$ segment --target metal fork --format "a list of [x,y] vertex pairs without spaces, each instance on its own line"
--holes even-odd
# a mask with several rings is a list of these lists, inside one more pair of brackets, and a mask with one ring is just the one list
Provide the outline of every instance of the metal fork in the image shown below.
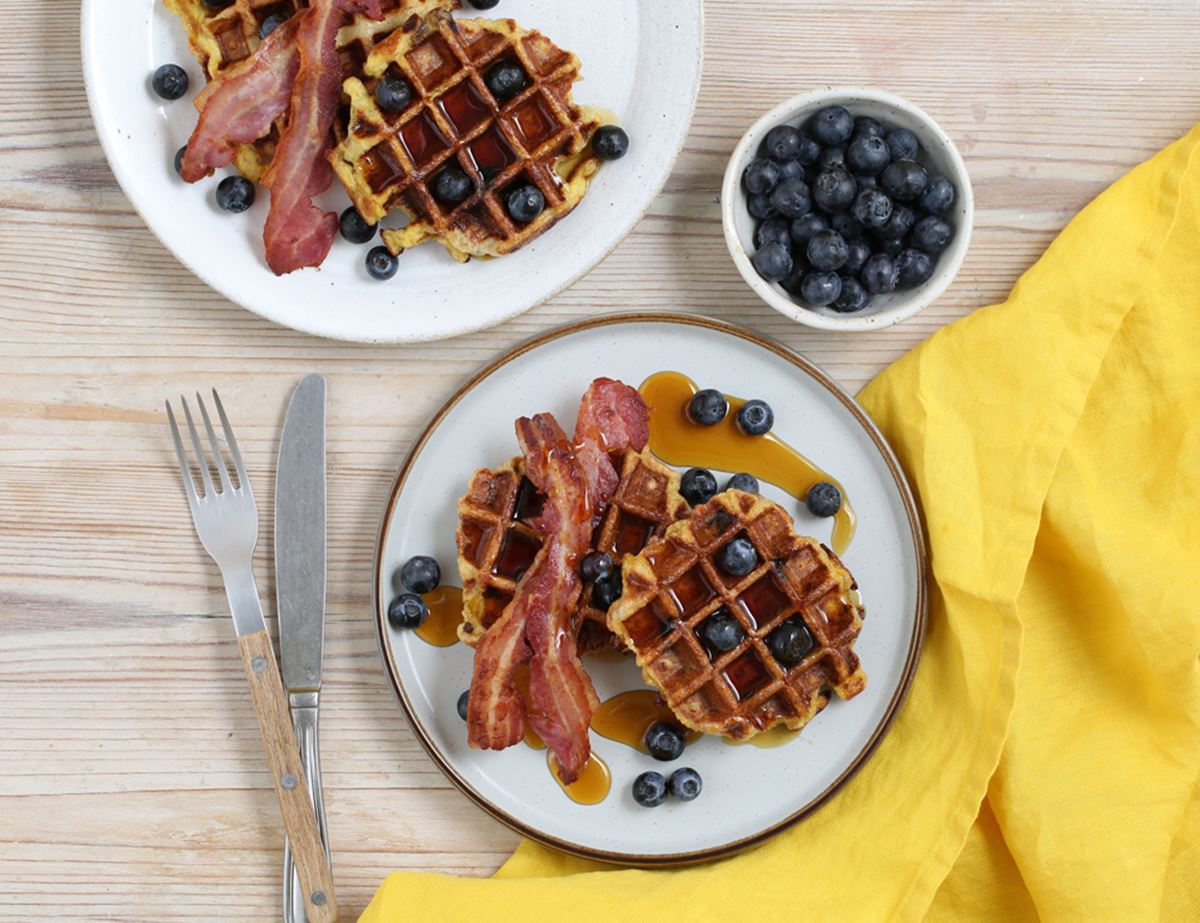
[[[318,830],[272,644],[266,628],[252,569],[252,556],[258,533],[258,513],[244,464],[221,400],[214,388],[212,396],[222,426],[225,442],[236,469],[237,485],[232,482],[222,449],[202,398],[197,391],[196,400],[212,455],[206,454],[186,398],[180,398],[204,492],[198,494],[187,453],[169,400],[166,404],[168,420],[194,524],[202,545],[221,570],[244,667],[286,831],[303,890],[305,907],[310,923],[334,923],[338,914],[332,876]],[[209,467],[217,471],[221,489],[216,490]]]

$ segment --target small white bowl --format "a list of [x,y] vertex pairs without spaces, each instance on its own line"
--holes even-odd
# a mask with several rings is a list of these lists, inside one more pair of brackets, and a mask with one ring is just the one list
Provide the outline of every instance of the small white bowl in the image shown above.
[[[800,94],[772,109],[751,127],[733,152],[726,169],[721,194],[722,219],[727,246],[742,277],[763,300],[780,313],[807,326],[829,330],[859,331],[889,326],[911,317],[936,300],[957,274],[969,246],[974,214],[973,192],[965,164],[952,141],[930,116],[913,104],[893,94],[872,88],[832,88]],[[828,308],[808,308],[778,285],[760,278],[752,263],[753,236],[757,220],[746,210],[747,195],[741,183],[745,167],[757,156],[764,137],[776,124],[802,125],[821,108],[836,104],[844,105],[855,116],[871,116],[889,127],[905,127],[914,133],[922,146],[918,160],[932,172],[945,174],[956,186],[958,200],[947,218],[955,227],[955,237],[938,259],[932,278],[916,289],[873,296],[870,304],[860,312],[845,315]]]

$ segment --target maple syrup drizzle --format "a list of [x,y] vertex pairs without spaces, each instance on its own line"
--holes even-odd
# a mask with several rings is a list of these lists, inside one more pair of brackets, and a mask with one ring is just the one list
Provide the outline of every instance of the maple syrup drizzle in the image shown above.
[[554,779],[571,799],[579,804],[588,805],[598,804],[606,798],[611,788],[611,773],[606,763],[595,753],[590,754],[577,779],[571,783],[564,783],[560,776],[558,763],[553,753],[549,752],[547,758],[548,766]]
[[[642,689],[622,692],[606,700],[592,717],[591,728],[604,737],[627,745],[645,753],[649,752],[645,742],[645,734],[654,723],[665,722],[678,725],[678,719],[655,691]],[[702,736],[699,732],[684,728],[685,741],[690,744]]]
[[737,746],[749,745],[764,749],[779,747],[788,744],[799,737],[801,731],[791,729],[781,725],[777,726],[771,729],[744,740],[737,740],[725,737],[720,738],[727,744]]
[[721,422],[712,426],[702,426],[691,421],[686,414],[687,404],[699,389],[691,379],[678,372],[664,371],[651,376],[641,385],[640,392],[650,408],[650,432],[649,449],[667,464],[687,467],[698,466],[736,472],[745,472],[779,487],[802,502],[811,486],[822,481],[833,483],[842,494],[842,505],[834,519],[831,543],[834,553],[843,554],[855,535],[856,517],[845,489],[840,483],[774,434],[753,437],[742,434],[735,424],[736,413],[746,400],[727,395],[730,410]]
[[463,597],[461,588],[448,586],[440,586],[422,597],[430,613],[424,622],[416,631],[416,635],[424,641],[436,647],[450,647],[459,641],[457,629],[462,620],[463,606]]

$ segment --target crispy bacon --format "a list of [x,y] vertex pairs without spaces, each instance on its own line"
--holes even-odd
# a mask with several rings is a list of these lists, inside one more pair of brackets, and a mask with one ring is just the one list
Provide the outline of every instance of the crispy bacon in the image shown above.
[[331,143],[331,130],[341,97],[342,67],[336,44],[337,33],[347,13],[363,12],[375,19],[383,18],[379,0],[314,0],[302,15],[296,41],[300,65],[290,101],[288,120],[271,164],[263,178],[263,185],[271,190],[271,204],[264,232],[267,263],[277,275],[322,263],[332,245],[338,224],[336,212],[323,212],[312,200],[331,186],[332,172],[326,156]]
[[[525,456],[526,475],[547,498],[535,526],[546,541],[520,583],[513,600],[477,646],[468,712],[468,737],[471,747],[500,750],[521,740],[527,719],[555,754],[563,781],[574,782],[590,754],[588,727],[598,703],[590,679],[579,661],[571,619],[581,589],[577,562],[590,543],[594,517],[604,510],[619,480],[608,453],[629,447],[643,448],[648,434],[646,405],[634,389],[609,379],[598,379],[583,397],[573,445],[550,413],[517,420],[517,435]],[[527,659],[531,660],[530,691],[532,709],[528,716],[514,685],[515,669]]]
[[268,134],[275,120],[287,110],[300,64],[296,42],[301,16],[294,16],[274,30],[251,57],[211,82],[197,97],[196,104],[201,114],[195,129],[188,142],[180,173],[185,181],[192,183],[212,174],[214,170],[230,163],[234,156],[234,145],[254,142]]

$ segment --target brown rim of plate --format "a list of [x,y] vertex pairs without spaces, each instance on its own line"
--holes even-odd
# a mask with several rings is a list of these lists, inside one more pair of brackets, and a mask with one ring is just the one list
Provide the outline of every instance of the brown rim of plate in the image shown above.
[[[902,468],[884,438],[862,408],[824,372],[797,353],[753,331],[707,317],[669,313],[640,312],[608,315],[560,326],[534,337],[489,363],[469,378],[435,414],[409,451],[391,489],[377,538],[373,570],[375,621],[384,669],[418,741],[447,778],[479,807],[510,829],[543,845],[581,858],[642,868],[668,868],[728,857],[753,847],[787,829],[822,805],[853,776],[885,736],[910,688],[923,643],[927,616],[926,547],[921,519]],[[798,367],[834,395],[863,427],[876,446],[892,474],[908,516],[917,564],[917,598],[913,633],[900,682],[882,719],[863,748],[826,789],[794,813],[758,833],[715,847],[690,852],[649,855],[632,854],[593,849],[545,834],[499,808],[471,786],[444,757],[411,706],[395,669],[386,624],[386,611],[380,591],[383,548],[395,506],[411,467],[435,429],[467,393],[506,364],[535,349],[578,332],[625,323],[660,323],[693,326],[725,333],[761,346]]]

